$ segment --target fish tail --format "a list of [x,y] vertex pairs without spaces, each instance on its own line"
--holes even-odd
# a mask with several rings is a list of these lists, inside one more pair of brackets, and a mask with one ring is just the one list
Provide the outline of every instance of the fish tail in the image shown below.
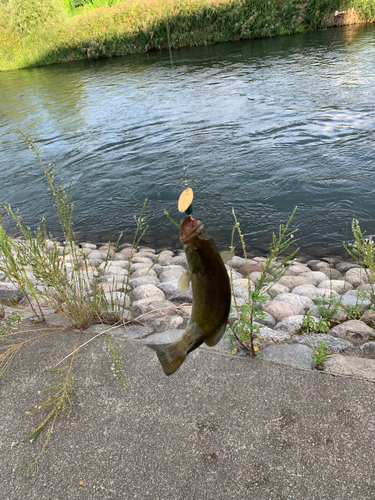
[[181,352],[180,346],[174,343],[164,344],[155,345],[147,344],[148,347],[156,351],[159,360],[166,375],[170,375],[174,373],[180,366],[186,358],[186,352]]

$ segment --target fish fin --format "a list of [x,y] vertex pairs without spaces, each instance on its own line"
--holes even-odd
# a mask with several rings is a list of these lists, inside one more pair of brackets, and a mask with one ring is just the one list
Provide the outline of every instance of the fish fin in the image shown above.
[[178,289],[183,293],[185,293],[188,289],[191,277],[191,272],[190,270],[186,270],[181,276],[179,279],[178,284]]
[[209,347],[211,347],[215,345],[220,341],[224,334],[226,327],[226,323],[223,324],[223,325],[218,328],[215,332],[208,337],[205,338],[204,341]]
[[156,351],[159,360],[161,364],[165,374],[168,376],[174,373],[180,366],[186,358],[186,353],[181,353],[178,345],[171,343],[169,344],[163,344],[155,345],[147,344],[147,348],[148,347]]
[[221,251],[220,254],[221,257],[225,265],[225,263],[226,263],[233,258],[235,254],[231,251]]

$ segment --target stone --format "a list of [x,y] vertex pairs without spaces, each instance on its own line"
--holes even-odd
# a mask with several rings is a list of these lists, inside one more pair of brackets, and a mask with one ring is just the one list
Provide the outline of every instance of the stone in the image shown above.
[[332,266],[328,263],[323,261],[310,261],[306,263],[310,268],[313,271],[319,271],[324,268],[328,268]]
[[273,299],[282,293],[289,293],[290,291],[290,289],[284,285],[283,285],[279,283],[275,283],[268,289],[268,293],[272,299]]
[[337,270],[333,268],[324,268],[320,270],[320,272],[326,275],[329,279],[334,280],[344,280],[344,276]]
[[140,300],[149,297],[153,297],[154,301],[165,300],[165,295],[163,291],[159,288],[152,284],[145,284],[138,287],[133,290],[133,296],[135,300]]
[[96,250],[94,250],[89,254],[88,258],[90,261],[94,259],[101,259],[99,260],[105,261],[107,258],[107,253]]
[[321,299],[338,297],[337,292],[327,289],[319,289],[312,285],[301,285],[303,286],[298,286],[292,290],[293,294],[301,295],[309,298],[313,301],[316,302]]
[[341,374],[344,375],[358,377],[368,380],[375,381],[375,360],[363,358],[361,357],[345,356],[341,354],[332,354],[324,364],[324,371],[331,373]]
[[265,318],[257,318],[257,323],[261,324],[269,328],[273,328],[276,324],[276,320],[268,313],[264,311],[262,312],[265,314]]
[[303,315],[305,312],[304,308],[300,306],[293,305],[285,301],[278,301],[276,298],[275,300],[266,302],[263,306],[263,311],[268,313],[278,322],[282,321],[286,317],[298,315]]
[[346,353],[351,351],[354,347],[352,343],[346,340],[340,339],[327,334],[304,334],[295,336],[294,338],[298,343],[306,345],[313,347],[317,346],[319,342],[326,342],[329,350],[333,353]]
[[363,268],[353,268],[348,270],[345,274],[345,280],[352,284],[354,288],[356,288],[360,285],[364,283],[368,283],[369,281],[365,271]]
[[348,282],[349,281],[341,280],[327,280],[320,282],[317,288],[326,289],[331,289],[335,291],[339,294],[341,295],[348,291],[353,289],[353,285]]
[[269,344],[278,344],[290,339],[290,335],[286,332],[282,331],[278,331],[273,329],[266,326],[265,326],[260,329],[258,337],[266,343]]
[[112,293],[105,293],[105,297],[110,307],[120,305],[118,306],[123,306],[125,303],[125,307],[128,307],[130,304],[130,300],[129,295],[123,292],[114,292]]
[[368,342],[360,346],[360,351],[364,357],[373,358],[375,359],[375,343],[373,340],[372,342]]
[[339,262],[343,262],[341,257],[336,257],[329,256],[325,257],[321,257],[321,261],[327,262],[328,263],[332,265],[335,265],[339,263]]
[[82,248],[88,248],[86,249],[96,250],[97,248],[98,247],[94,244],[90,243],[83,243],[82,246]]
[[128,285],[129,285],[131,289],[133,289],[142,285],[148,284],[152,284],[156,286],[160,284],[160,280],[155,276],[146,275],[146,276],[141,277],[137,278],[133,278],[129,280]]
[[24,297],[24,295],[21,291],[15,290],[0,289],[0,303],[5,303],[3,304],[12,303],[17,303],[21,301]]
[[6,290],[10,291],[13,290],[17,290],[17,286],[10,282],[6,282],[2,281],[4,282],[0,282],[0,290]]
[[[178,329],[184,322],[184,318],[178,315],[168,315],[164,316],[155,316],[150,318],[146,316],[142,318],[142,322],[157,332],[172,329]],[[183,330],[180,330],[182,334]]]
[[309,279],[309,284],[316,286],[322,282],[323,281],[327,280],[327,278],[325,274],[321,272],[317,271],[308,271],[308,272],[300,274],[300,275]]
[[273,361],[294,366],[295,367],[305,369],[312,369],[314,364],[312,357],[313,350],[309,347],[301,344],[282,344],[278,345],[270,345],[261,350],[267,356],[263,359],[267,361]]
[[181,266],[185,269],[189,268],[188,267],[187,259],[185,254],[181,254],[173,258],[171,262],[172,265],[177,265]]
[[289,288],[289,289],[293,289],[299,286],[311,284],[309,279],[305,277],[297,276],[286,276],[284,275],[279,281],[279,283]]
[[153,334],[155,332],[150,328],[145,326],[137,325],[127,325],[122,328],[115,329],[110,333],[116,337],[123,338],[143,339]]
[[133,319],[137,319],[142,315],[142,324],[144,318],[149,317],[171,315],[176,315],[179,310],[172,302],[165,300],[161,301],[152,297],[147,297],[133,302],[131,311]]
[[146,276],[152,276],[156,277],[157,276],[155,271],[153,269],[145,268],[141,268],[139,269],[133,273],[132,272],[131,279],[133,279],[138,278]]
[[349,320],[332,328],[329,333],[334,336],[345,339],[351,341],[367,341],[374,336],[374,330],[367,325],[363,322],[359,320]]
[[369,326],[373,328],[375,327],[375,311],[372,309],[367,309],[363,314],[361,318],[361,320]]
[[289,334],[289,335],[293,335],[297,333],[301,329],[304,316],[305,315],[296,315],[285,318],[276,325],[275,328],[276,331],[283,331]]
[[131,263],[130,268],[130,273],[134,273],[134,272],[139,270],[140,269],[146,269],[146,270],[151,268],[152,264],[142,262],[140,263]]
[[344,294],[341,298],[341,303],[343,307],[345,307],[349,306],[358,308],[359,311],[365,311],[365,310],[370,308],[372,304],[372,302],[368,299],[359,299],[357,296],[349,294]]
[[176,303],[192,302],[193,296],[190,284],[187,291],[183,293],[178,288],[178,278],[173,280],[167,281],[162,283],[158,286],[164,293],[167,299]]
[[305,310],[307,310],[313,307],[314,306],[314,302],[309,298],[304,296],[297,295],[293,293],[282,293],[278,295],[276,300],[286,302],[296,307],[301,307]]
[[123,257],[121,258],[127,260],[128,260],[131,254],[134,255],[137,253],[136,250],[133,250],[133,252],[131,247],[126,247],[122,249],[120,244],[120,253],[119,251],[116,255]]
[[310,272],[310,268],[308,266],[300,264],[294,264],[289,267],[285,273],[285,275],[290,276],[295,276],[299,275],[303,273]]
[[[155,249],[148,246],[139,246],[138,248],[138,252],[143,253],[150,253],[154,255],[155,258],[156,251]],[[149,242],[151,243],[155,240],[153,239]]]
[[151,266],[153,263],[153,259],[148,257],[145,257],[139,254],[137,254],[131,258],[131,262],[134,263],[143,263],[149,265],[147,266]]
[[147,341],[147,343],[154,344],[165,344],[173,342],[179,338],[182,334],[184,330],[180,329],[171,329],[158,333],[148,336]]
[[159,279],[161,283],[169,281],[176,279],[179,279],[181,275],[185,272],[185,269],[181,266],[169,266],[164,268],[165,270],[159,275]]
[[335,269],[339,271],[341,273],[345,273],[350,269],[355,268],[359,268],[361,267],[359,264],[350,262],[341,262],[337,264],[336,263]]
[[0,282],[4,281],[6,278],[6,276],[4,272],[2,271],[0,271]]

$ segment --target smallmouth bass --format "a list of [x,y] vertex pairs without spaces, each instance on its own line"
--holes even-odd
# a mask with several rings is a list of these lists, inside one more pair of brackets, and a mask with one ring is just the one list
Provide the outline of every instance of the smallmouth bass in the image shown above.
[[181,366],[187,355],[198,347],[204,342],[210,347],[215,345],[220,341],[224,334],[230,309],[231,299],[231,291],[229,277],[223,261],[212,238],[205,232],[203,224],[189,215],[181,221],[181,235],[180,239],[185,246],[185,251],[188,263],[188,269],[181,277],[179,281],[179,287],[182,292],[186,291],[191,280],[193,295],[192,313],[188,324],[182,335],[175,341],[169,344],[147,345],[155,351],[166,375],[171,375]]

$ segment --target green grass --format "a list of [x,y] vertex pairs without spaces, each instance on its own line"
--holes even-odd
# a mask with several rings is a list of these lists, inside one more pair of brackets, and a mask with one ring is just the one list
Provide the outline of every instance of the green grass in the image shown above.
[[[45,17],[46,10],[41,8],[41,21],[36,28],[33,20],[29,28],[21,29],[14,24],[15,14],[12,8],[13,3],[21,0],[0,4],[0,70],[5,70],[87,59],[93,59],[168,49],[168,32],[172,49],[201,45],[297,33],[326,27],[342,23],[371,22],[375,21],[375,3],[371,0],[311,0],[305,3],[294,0],[129,0],[125,3],[115,3],[109,6],[110,0],[94,0],[78,8],[72,8],[72,0],[54,0],[55,6],[50,16]],[[342,16],[334,16],[335,10],[346,10],[350,8],[356,9]],[[33,2],[38,4],[43,0],[22,0],[23,5]],[[63,19],[57,3],[64,9]]]

